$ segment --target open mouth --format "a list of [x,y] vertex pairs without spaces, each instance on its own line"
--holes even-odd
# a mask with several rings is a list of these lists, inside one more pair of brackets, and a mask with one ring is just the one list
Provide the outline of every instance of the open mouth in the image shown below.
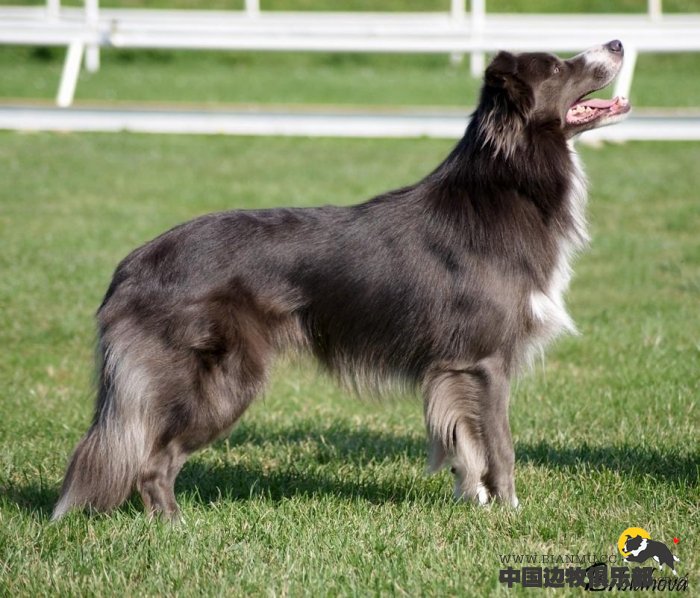
[[617,96],[609,100],[595,98],[581,99],[575,102],[568,110],[566,114],[566,120],[567,124],[577,126],[590,123],[606,117],[610,117],[627,113],[631,107],[629,101],[623,97]]

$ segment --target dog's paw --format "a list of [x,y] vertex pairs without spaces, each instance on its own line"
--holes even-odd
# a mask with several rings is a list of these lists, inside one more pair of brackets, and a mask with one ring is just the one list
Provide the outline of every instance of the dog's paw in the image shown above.
[[488,507],[491,503],[491,498],[487,489],[483,484],[479,483],[476,487],[469,490],[463,489],[460,484],[456,484],[455,487],[454,496],[455,500],[463,502],[470,502],[481,507]]
[[481,483],[479,483],[476,490],[476,496],[475,498],[477,503],[482,506],[486,506],[489,502],[489,493],[486,487]]

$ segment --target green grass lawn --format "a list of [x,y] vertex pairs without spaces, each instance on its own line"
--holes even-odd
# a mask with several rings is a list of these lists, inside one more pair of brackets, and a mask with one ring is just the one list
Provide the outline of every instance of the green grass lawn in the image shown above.
[[118,260],[132,248],[178,222],[211,210],[289,205],[348,204],[421,177],[449,150],[449,142],[423,140],[324,140],[118,135],[0,134],[0,352],[0,595],[464,595],[511,594],[498,583],[499,554],[614,554],[618,535],[628,526],[640,526],[667,543],[677,536],[681,574],[690,574],[690,596],[700,583],[697,398],[700,391],[700,195],[693,175],[700,160],[700,144],[630,144],[580,149],[591,180],[592,248],[578,260],[568,305],[583,335],[559,341],[541,366],[514,385],[512,420],[517,455],[517,489],[523,505],[520,512],[452,503],[449,473],[426,477],[420,401],[362,402],[347,395],[307,365],[281,364],[267,395],[250,409],[230,438],[192,457],[176,484],[185,524],[172,528],[146,519],[137,499],[109,516],[71,515],[56,525],[47,523],[68,455],[90,420],[93,315]]
[[[102,51],[102,68],[96,73],[81,72],[76,94],[76,103],[105,102],[143,103],[190,103],[216,105],[239,103],[435,106],[472,107],[475,103],[480,82],[470,76],[467,61],[459,66],[450,65],[447,56],[404,55],[314,54],[148,51]],[[700,96],[700,78],[686,75],[700,71],[700,54],[641,55],[638,61],[631,97],[635,107],[696,107]],[[64,49],[44,49],[0,47],[0,101],[31,99],[53,100],[56,94],[64,57]]]

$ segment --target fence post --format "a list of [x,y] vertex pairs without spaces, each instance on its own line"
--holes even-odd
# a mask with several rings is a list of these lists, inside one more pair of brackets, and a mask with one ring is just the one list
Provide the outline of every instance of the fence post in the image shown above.
[[67,107],[72,104],[79,74],[84,45],[83,40],[74,40],[69,45],[61,77],[59,89],[56,102],[59,107]]
[[625,47],[625,53],[623,65],[615,83],[613,95],[629,98],[638,54],[636,47],[626,44]]
[[[471,18],[472,36],[474,40],[482,40],[485,24],[485,0],[471,0]],[[485,67],[485,53],[482,51],[475,51],[471,53],[470,68],[471,73],[474,78],[480,78]]]
[[648,15],[652,21],[657,21],[661,19],[662,15],[662,0],[647,0],[648,10]]
[[[451,5],[450,16],[453,26],[458,27],[463,26],[466,18],[466,0],[451,0]],[[457,65],[462,63],[464,56],[462,53],[455,52],[450,54],[450,61],[452,65]]]
[[260,0],[245,0],[245,12],[247,16],[252,18],[260,16]]
[[[84,5],[85,21],[87,29],[93,33],[98,30],[99,11],[98,0],[84,0]],[[98,44],[91,44],[87,46],[85,54],[85,63],[86,69],[90,72],[95,72],[99,70],[100,64],[100,50]]]
[[60,0],[46,0],[46,13],[47,19],[52,20],[57,20],[60,15]]

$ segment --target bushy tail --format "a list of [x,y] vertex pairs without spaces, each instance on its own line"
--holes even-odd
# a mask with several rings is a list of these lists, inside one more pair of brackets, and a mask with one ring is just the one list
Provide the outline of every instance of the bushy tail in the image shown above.
[[107,511],[120,505],[130,496],[139,472],[144,462],[147,430],[145,418],[145,405],[148,378],[143,369],[128,358],[129,346],[120,354],[113,350],[102,350],[98,395],[95,418],[89,430],[78,444],[70,460],[62,486],[59,500],[54,509],[52,520],[59,519],[73,508],[85,507],[98,511]]

